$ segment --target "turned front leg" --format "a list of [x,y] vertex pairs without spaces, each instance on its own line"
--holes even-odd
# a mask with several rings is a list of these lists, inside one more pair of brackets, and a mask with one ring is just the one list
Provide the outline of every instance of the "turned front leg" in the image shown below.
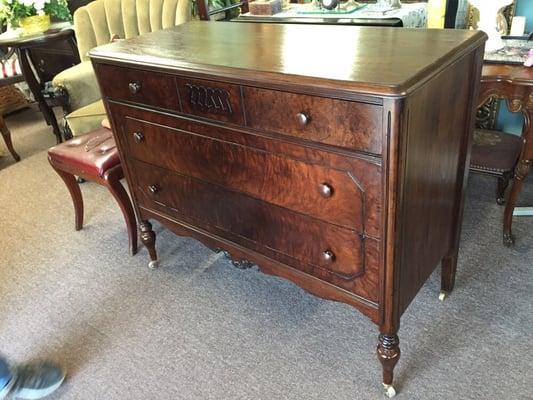
[[389,335],[381,333],[378,339],[377,354],[378,358],[381,363],[383,372],[383,385],[385,390],[385,394],[389,397],[395,396],[396,392],[393,386],[393,371],[395,366],[399,360],[400,356],[399,337],[395,334]]
[[159,263],[155,246],[155,242],[156,236],[155,232],[152,230],[152,226],[150,222],[146,220],[141,221],[139,226],[140,230],[140,236],[142,242],[148,250],[150,257],[151,261],[149,263],[149,268],[153,269],[158,267]]

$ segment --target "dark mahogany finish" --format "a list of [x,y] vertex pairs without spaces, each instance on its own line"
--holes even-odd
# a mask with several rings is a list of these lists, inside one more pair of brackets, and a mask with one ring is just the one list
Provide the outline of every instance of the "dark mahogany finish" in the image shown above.
[[506,100],[509,111],[516,113],[520,112],[524,117],[524,123],[522,133],[522,144],[518,161],[516,165],[512,187],[505,207],[503,227],[503,241],[505,245],[512,246],[515,240],[512,230],[512,224],[513,212],[515,207],[525,179],[529,173],[533,159],[533,69],[519,65],[491,64],[485,64],[482,71],[482,80],[478,105],[482,104],[490,97],[494,96]]
[[250,127],[288,134],[301,138],[368,152],[380,154],[382,146],[382,135],[376,134],[382,132],[382,107],[363,103],[351,102],[315,96],[308,96],[278,91],[246,87],[243,91],[247,108],[246,118]]
[[[155,235],[148,220],[156,219],[177,234],[195,237],[214,249],[224,251],[241,267],[256,263],[262,271],[289,279],[317,296],[353,305],[380,327],[377,355],[383,366],[383,384],[392,385],[394,368],[400,357],[398,333],[400,317],[432,271],[443,261],[442,289],[451,291],[454,282],[471,137],[482,62],[484,35],[480,32],[315,26],[193,23],[95,49],[91,54],[111,119],[139,220],[142,240],[156,261]],[[138,99],[132,95],[128,85],[137,82],[149,93]],[[225,41],[212,42],[209,37],[225,37]],[[338,37],[334,43],[323,38]]]

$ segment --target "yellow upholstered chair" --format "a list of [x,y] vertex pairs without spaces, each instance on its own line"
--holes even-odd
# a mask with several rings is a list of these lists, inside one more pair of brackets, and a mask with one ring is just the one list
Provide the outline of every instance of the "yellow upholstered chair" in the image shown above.
[[97,82],[88,54],[89,50],[97,46],[109,43],[115,38],[130,38],[141,34],[171,27],[185,22],[191,19],[191,0],[97,0],[77,9],[74,14],[74,28],[77,40],[81,63],[70,68],[60,73],[54,78],[53,83],[56,89],[65,91],[69,99],[68,104],[69,112],[66,118],[71,132],[74,136],[91,131],[99,127],[102,120],[105,116],[105,112]]

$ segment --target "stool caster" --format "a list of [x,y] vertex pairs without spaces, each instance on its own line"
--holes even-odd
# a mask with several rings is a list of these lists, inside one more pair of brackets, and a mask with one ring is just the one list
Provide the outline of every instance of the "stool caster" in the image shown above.
[[149,269],[157,269],[159,266],[159,260],[153,260],[151,261],[150,261],[148,265]]
[[394,387],[391,385],[383,384],[384,392],[385,396],[388,398],[392,398],[396,395],[396,391]]
[[448,296],[449,295],[448,292],[441,290],[439,294],[439,300],[443,302]]

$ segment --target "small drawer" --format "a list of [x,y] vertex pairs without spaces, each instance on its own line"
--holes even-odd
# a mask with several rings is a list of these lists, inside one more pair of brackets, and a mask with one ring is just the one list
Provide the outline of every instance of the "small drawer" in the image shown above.
[[125,68],[102,64],[99,64],[98,69],[103,95],[111,99],[120,100],[172,110],[179,110],[179,103],[175,80],[174,76],[160,73],[148,72],[129,68]]
[[382,107],[368,104],[285,92],[248,87],[243,87],[243,92],[246,114],[247,125],[255,129],[271,131],[322,143],[340,146],[370,153],[381,154],[382,148]]
[[244,119],[242,109],[242,104],[240,86],[206,80],[193,79],[181,77],[177,77],[176,79],[182,106],[182,111],[187,114],[225,122],[243,125]]
[[256,251],[319,278],[346,288],[371,299],[376,298],[377,286],[375,276],[375,260],[367,255],[372,249],[366,250],[366,241],[355,231],[332,225],[250,197],[230,190],[138,161],[132,160],[130,164],[133,169],[135,180],[133,189],[141,206],[160,212],[172,218],[198,227],[213,234]]

